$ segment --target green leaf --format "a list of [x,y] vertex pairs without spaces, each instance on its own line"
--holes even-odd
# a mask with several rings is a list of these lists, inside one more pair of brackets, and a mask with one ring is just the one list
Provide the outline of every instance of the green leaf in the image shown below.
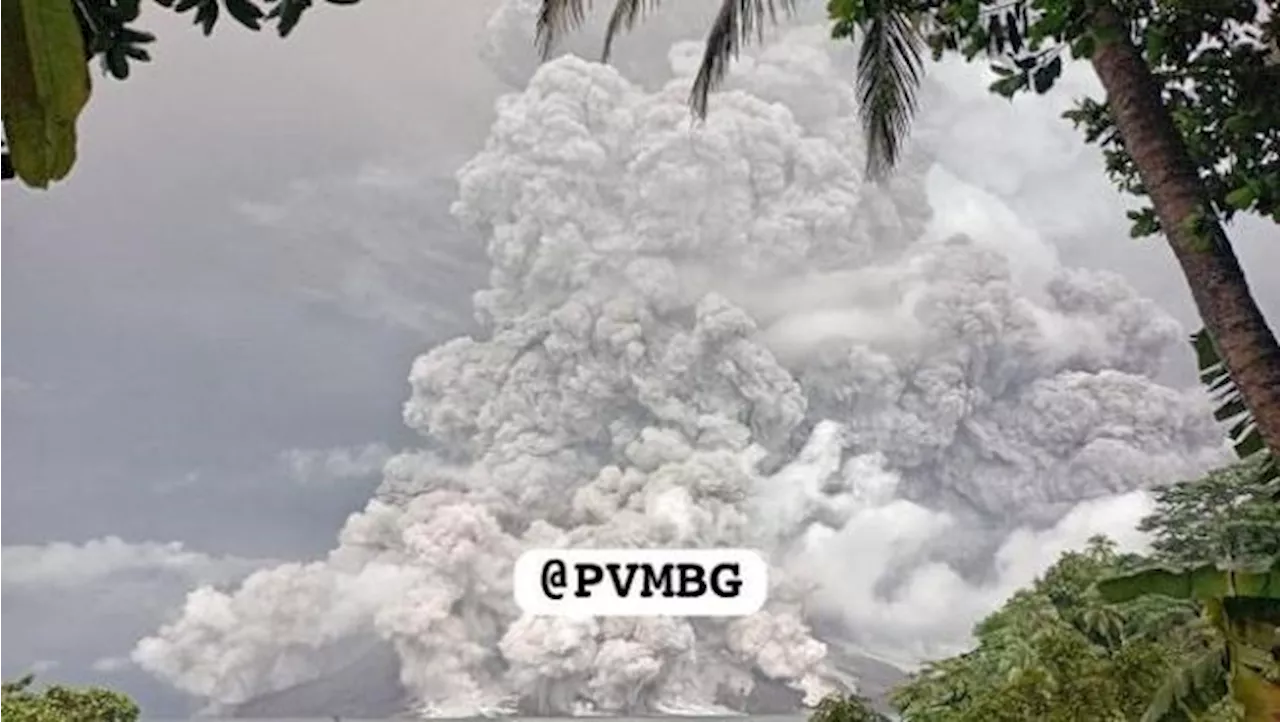
[[1222,648],[1215,648],[1205,652],[1190,664],[1176,670],[1156,692],[1141,718],[1141,722],[1161,722],[1167,720],[1182,720],[1191,719],[1187,714],[1202,715],[1226,696],[1229,690],[1226,660]]
[[1168,38],[1165,28],[1159,25],[1151,24],[1145,35],[1146,45],[1146,53],[1147,61],[1154,66],[1158,64],[1163,57],[1168,44]]
[[195,24],[202,26],[202,31],[206,36],[211,35],[219,14],[219,6],[216,0],[205,0],[199,7],[196,13]]
[[1005,27],[1008,33],[1008,38],[1012,51],[1015,53],[1021,52],[1023,47],[1023,40],[1018,25],[1018,19],[1014,12],[1009,12],[1006,19]]
[[1260,433],[1254,427],[1245,437],[1237,441],[1234,445],[1235,451],[1240,458],[1247,458],[1258,452],[1262,451],[1266,448]]
[[277,31],[280,37],[287,37],[297,25],[305,11],[309,8],[311,0],[282,0],[267,14],[267,18],[272,19],[278,18]]
[[1139,211],[1127,211],[1126,215],[1133,223],[1130,230],[1130,237],[1135,238],[1140,238],[1159,232],[1159,222],[1152,208],[1146,208]]
[[1232,191],[1225,196],[1225,200],[1228,205],[1239,210],[1244,210],[1249,208],[1258,197],[1254,189],[1248,186],[1243,186]]
[[1214,391],[1231,382],[1231,380],[1215,344],[1206,329],[1202,329],[1191,336],[1191,343],[1195,353],[1201,382],[1208,386],[1210,391]]
[[923,74],[920,36],[910,17],[897,10],[882,8],[880,12],[872,16],[860,25],[862,40],[857,61],[856,88],[859,100],[858,116],[863,129],[867,152],[866,173],[871,179],[880,180],[886,177],[900,157],[916,107],[916,96]]
[[1027,86],[1028,82],[1028,76],[1024,73],[1015,73],[1002,78],[992,83],[989,87],[990,91],[1011,100],[1014,95]]
[[1046,93],[1052,86],[1056,80],[1060,77],[1063,65],[1060,55],[1056,55],[1050,62],[1040,67],[1035,70],[1032,77],[1033,83],[1033,87],[1036,93],[1041,94]]
[[90,95],[90,83],[83,40],[71,0],[4,0],[0,24],[2,87],[0,108],[13,166],[17,176],[30,186],[44,188],[52,181],[63,179],[70,170],[76,157],[76,122]]
[[1269,475],[1274,474],[1276,467],[1244,400],[1235,385],[1215,345],[1206,330],[1203,329],[1192,336],[1191,342],[1196,355],[1200,379],[1219,403],[1214,413],[1218,421],[1234,421],[1230,431],[1229,437],[1239,458],[1246,459],[1258,453],[1266,454],[1261,473]]
[[1086,33],[1081,35],[1072,42],[1071,47],[1072,57],[1079,59],[1086,59],[1091,58],[1095,48],[1095,42],[1091,34]]
[[1225,597],[1229,590],[1229,579],[1227,573],[1213,565],[1208,564],[1188,569],[1152,568],[1126,575],[1108,578],[1098,583],[1098,592],[1107,603],[1121,603],[1149,595],[1157,595],[1178,599],[1204,599]]
[[1223,122],[1223,127],[1230,132],[1239,134],[1248,133],[1254,120],[1250,115],[1237,113],[1230,116]]
[[1233,397],[1228,400],[1221,406],[1214,411],[1215,418],[1219,421],[1226,421],[1235,417],[1240,414],[1247,412],[1247,408],[1244,403],[1243,399],[1233,395]]
[[127,79],[129,72],[128,60],[123,48],[124,46],[116,45],[109,49],[104,56],[103,61],[109,73],[118,79],[122,80]]
[[240,24],[255,31],[260,29],[260,20],[263,16],[263,11],[249,0],[225,0],[227,11]]

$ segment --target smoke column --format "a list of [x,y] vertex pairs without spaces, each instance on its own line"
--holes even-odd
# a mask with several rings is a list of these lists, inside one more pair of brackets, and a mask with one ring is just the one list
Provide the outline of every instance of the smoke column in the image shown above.
[[[425,715],[452,716],[511,710],[542,714],[687,711],[750,707],[752,690],[769,684],[791,690],[797,703],[855,684],[831,654],[836,645],[905,664],[964,648],[970,624],[1068,548],[1103,532],[1140,547],[1133,523],[1149,508],[1142,487],[1203,469],[1223,459],[1222,437],[1197,390],[1173,390],[1151,380],[1166,353],[1183,342],[1179,325],[1114,274],[1061,267],[1055,251],[994,198],[952,175],[922,146],[884,187],[865,182],[846,47],[832,47],[821,27],[793,30],[738,64],[705,125],[691,127],[685,100],[699,45],[675,42],[663,83],[651,63],[627,78],[616,69],[566,55],[536,70],[523,90],[503,97],[485,149],[459,170],[455,217],[486,243],[491,283],[473,299],[483,333],[440,345],[414,361],[403,420],[424,437],[423,450],[393,457],[375,499],[349,519],[326,559],[258,571],[232,592],[198,589],[177,619],[137,646],[133,659],[153,673],[220,706],[325,678],[370,646],[393,648],[411,704]],[[510,569],[522,549],[554,547],[756,547],[771,557],[774,587],[764,612],[738,620],[523,618],[513,604]],[[519,27],[527,44],[531,2],[515,0],[495,14],[491,61],[516,83],[532,60],[501,55],[504,32]]]

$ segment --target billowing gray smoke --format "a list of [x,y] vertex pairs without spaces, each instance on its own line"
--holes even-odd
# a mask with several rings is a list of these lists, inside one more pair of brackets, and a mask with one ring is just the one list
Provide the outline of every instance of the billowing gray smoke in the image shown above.
[[[1142,486],[1204,467],[1221,457],[1221,438],[1197,393],[1162,388],[1149,378],[1181,333],[1174,322],[1112,274],[1064,269],[1037,235],[1010,219],[988,237],[966,237],[964,219],[941,211],[967,204],[994,218],[1011,216],[999,203],[915,155],[886,188],[865,183],[851,91],[820,30],[794,32],[738,67],[704,127],[691,128],[684,98],[697,45],[677,44],[670,57],[677,79],[653,92],[598,64],[566,56],[539,69],[524,91],[503,98],[486,148],[460,171],[456,217],[487,239],[492,281],[474,300],[484,335],[447,342],[414,362],[404,419],[436,448],[391,459],[377,497],[349,520],[328,559],[256,572],[235,592],[196,591],[177,620],[137,646],[135,661],[183,689],[222,704],[234,704],[332,674],[371,645],[393,647],[403,687],[424,714],[455,715],[515,708],[546,714],[706,709],[744,698],[766,680],[809,700],[848,683],[828,651],[837,642],[907,663],[964,646],[969,623],[1070,545],[1103,530],[1137,545],[1132,523],[1148,507]],[[763,613],[739,620],[526,618],[513,605],[510,568],[522,549],[552,547],[757,547],[774,562],[772,597]]]

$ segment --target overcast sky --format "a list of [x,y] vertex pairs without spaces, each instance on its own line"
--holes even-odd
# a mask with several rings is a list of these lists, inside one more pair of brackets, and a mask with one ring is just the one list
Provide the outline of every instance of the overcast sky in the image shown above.
[[[2,654],[5,678],[35,667],[54,677],[124,684],[157,714],[181,710],[181,699],[146,680],[120,658],[197,583],[228,581],[265,560],[305,558],[329,550],[342,519],[367,501],[383,458],[413,441],[399,420],[411,357],[469,326],[469,291],[483,281],[482,251],[448,217],[452,172],[482,144],[501,85],[480,62],[475,49],[491,1],[377,0],[354,8],[317,4],[290,40],[242,32],[227,20],[214,39],[149,5],[142,24],[158,34],[153,59],[122,84],[95,73],[94,95],[81,123],[80,157],[70,179],[43,193],[4,185],[3,344],[4,602],[10,623]],[[1057,205],[1063,193],[1110,193],[1100,175],[1087,187],[1001,186],[1052,236],[1083,234],[1089,242],[1062,254],[1081,264],[1113,266],[1189,324],[1193,320],[1183,284],[1158,241],[1130,242],[1122,219],[1072,218]],[[1280,262],[1273,229],[1257,221],[1238,231],[1242,254],[1252,273]],[[1254,280],[1273,319],[1280,312],[1280,290]],[[955,132],[989,133],[957,106]],[[956,158],[981,153],[1001,140],[957,143]],[[1000,100],[980,97],[990,113],[1007,113]]]
[[[213,39],[149,6],[143,22],[159,34],[152,62],[123,84],[99,77],[82,125],[79,163],[69,180],[44,193],[5,185],[4,396],[6,490],[4,544],[90,539],[112,532],[132,538],[184,539],[209,551],[294,553],[316,550],[369,485],[303,493],[276,477],[272,459],[286,449],[396,441],[409,358],[423,347],[421,335],[393,321],[357,316],[308,292],[307,263],[279,230],[255,222],[248,205],[289,208],[298,183],[347,183],[361,168],[411,158],[443,179],[434,193],[401,198],[400,214],[415,213],[424,225],[447,222],[451,171],[480,143],[497,86],[466,48],[485,14],[473,3],[385,1],[354,9],[319,5],[288,41],[245,33],[228,23]],[[439,298],[465,311],[467,298],[455,292]],[[340,274],[322,267],[317,283],[332,286]]]
[[[367,501],[382,456],[408,439],[399,418],[411,357],[467,323],[469,287],[483,280],[483,266],[443,267],[438,278],[411,278],[403,298],[374,299],[347,278],[363,250],[339,217],[324,217],[329,198],[366,207],[365,218],[396,218],[388,243],[415,238],[424,246],[459,242],[447,214],[453,170],[482,143],[498,86],[472,50],[488,3],[435,0],[382,0],[351,8],[318,4],[288,41],[241,31],[227,20],[212,39],[148,3],[141,24],[159,35],[151,62],[122,84],[94,73],[94,94],[81,123],[79,159],[70,179],[42,193],[5,183],[3,225],[4,612],[3,675],[59,664],[54,676],[85,678],[94,660],[121,654],[161,616],[139,614],[122,601],[147,597],[146,606],[174,606],[188,579],[217,579],[224,556],[294,558],[323,553],[344,517]],[[93,585],[126,549],[95,547],[58,555],[20,547],[58,541],[82,543],[112,534],[133,543],[178,541],[211,557],[133,568],[130,584]],[[373,264],[361,283],[376,290],[388,264]],[[454,316],[425,318],[411,304],[445,306]],[[381,178],[379,167],[413,168],[412,179]],[[71,615],[94,618],[95,630],[68,623]],[[479,248],[452,253],[479,259]],[[140,687],[144,701],[164,699]]]

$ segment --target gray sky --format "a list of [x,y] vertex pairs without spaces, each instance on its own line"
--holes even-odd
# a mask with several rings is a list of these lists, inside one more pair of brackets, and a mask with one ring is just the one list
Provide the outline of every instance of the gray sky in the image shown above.
[[[114,660],[168,613],[193,583],[226,581],[262,560],[313,557],[329,549],[342,519],[367,501],[382,457],[413,441],[399,419],[411,357],[468,326],[469,290],[483,281],[482,250],[454,228],[448,214],[452,172],[482,144],[500,85],[477,58],[476,40],[492,1],[381,0],[350,8],[317,4],[289,41],[239,31],[227,19],[214,39],[150,6],[142,24],[159,34],[153,60],[124,84],[95,75],[95,93],[81,124],[80,159],[70,179],[45,193],[4,187],[3,396],[5,599],[11,625],[3,650],[6,679],[36,665],[55,677],[123,684],[156,714],[181,710],[181,699]],[[1036,186],[992,184],[1054,237],[1081,236],[1081,245],[1062,247],[1068,262],[1117,268],[1187,323],[1193,320],[1182,282],[1158,240],[1129,241],[1122,219],[1073,219],[1057,205],[1063,193],[1110,193],[1100,176],[1067,191],[1068,177],[1044,176]],[[1273,228],[1255,221],[1237,232],[1247,270],[1273,318],[1280,312],[1280,291],[1260,270],[1280,266]],[[1003,142],[980,121],[960,122],[966,106],[956,105],[956,162],[982,168],[974,154]],[[986,113],[1013,112],[984,95]]]
[[[470,49],[486,15],[484,2],[382,0],[352,8],[318,4],[288,41],[240,31],[227,19],[212,39],[149,3],[141,24],[158,34],[151,62],[122,84],[95,73],[94,95],[82,121],[78,164],[69,179],[44,193],[4,184],[3,346],[5,610],[10,624],[3,651],[5,678],[56,661],[55,677],[120,679],[88,670],[94,659],[121,654],[179,601],[189,579],[210,579],[203,569],[135,570],[131,585],[76,583],[74,597],[51,592],[47,578],[24,580],[15,569],[37,561],[9,553],[17,545],[86,541],[113,534],[131,542],[175,540],[214,556],[297,558],[323,553],[344,517],[366,502],[377,476],[337,462],[329,479],[313,457],[309,473],[295,473],[300,452],[377,443],[399,446],[409,437],[398,419],[411,358],[438,338],[456,333],[468,312],[467,287],[483,279],[479,265],[417,281],[417,302],[453,308],[459,321],[411,325],[314,294],[335,285],[352,259],[340,219],[313,217],[295,223],[330,244],[324,262],[300,253],[294,236],[249,219],[240,209],[250,202],[287,213],[324,211],[308,200],[308,183],[344,197],[361,169],[393,161],[422,170],[423,184],[382,202],[408,225],[400,234],[430,244],[457,238],[447,214],[453,169],[482,142],[498,86]],[[145,702],[174,702],[159,686],[125,674]],[[116,601],[149,596],[150,615]],[[83,614],[93,626],[67,624]],[[479,249],[449,252],[478,258]]]
[[[154,9],[142,19],[160,36],[152,62],[123,84],[100,77],[82,125],[80,160],[70,180],[43,194],[6,185],[4,299],[6,466],[5,544],[93,538],[109,532],[140,538],[184,539],[212,551],[315,552],[337,520],[367,493],[367,485],[306,495],[270,477],[273,457],[284,449],[395,440],[409,359],[424,346],[420,333],[343,313],[333,304],[316,303],[304,293],[297,256],[283,250],[282,234],[253,225],[235,208],[246,201],[269,204],[287,200],[294,181],[347,176],[390,155],[416,157],[442,177],[438,194],[414,199],[423,222],[447,222],[448,174],[480,141],[496,86],[464,46],[484,15],[473,3],[374,2],[356,9],[318,6],[287,43],[225,27],[212,39]],[[435,300],[465,309],[468,299],[451,292]],[[247,528],[228,534],[227,519]]]

